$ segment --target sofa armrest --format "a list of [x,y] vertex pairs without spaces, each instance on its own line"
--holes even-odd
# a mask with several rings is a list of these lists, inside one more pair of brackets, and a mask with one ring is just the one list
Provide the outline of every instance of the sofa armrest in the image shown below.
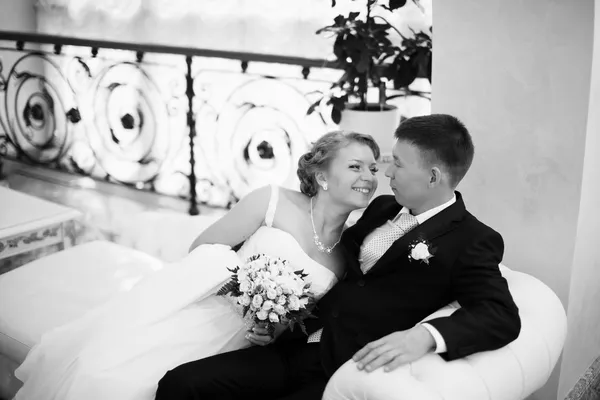
[[[352,359],[345,364],[331,377],[324,394],[323,400],[394,400],[417,399],[472,400],[517,400],[524,399],[546,382],[555,366],[565,341],[567,324],[564,308],[556,295],[545,284],[533,277],[501,266],[501,272],[507,280],[512,295],[519,309],[522,325],[520,335],[515,341],[500,349],[473,354],[465,358],[447,362],[436,354],[429,354],[414,362],[387,373],[381,369],[368,373],[358,370]],[[460,306],[456,302],[439,310],[426,319],[449,315]]]
[[[411,400],[415,399],[424,400],[448,400],[481,399],[489,398],[489,394],[485,384],[477,374],[476,370],[465,361],[456,362],[449,368],[444,360],[438,354],[429,354],[415,362],[401,366],[393,371],[384,372],[382,368],[369,373],[357,369],[356,363],[351,360],[346,363],[333,375],[328,383],[323,400]],[[461,392],[453,396],[453,387],[461,387]]]

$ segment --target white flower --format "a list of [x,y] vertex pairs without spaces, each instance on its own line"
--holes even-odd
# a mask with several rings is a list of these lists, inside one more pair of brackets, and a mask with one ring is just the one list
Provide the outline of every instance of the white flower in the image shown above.
[[244,281],[248,279],[248,274],[246,269],[242,269],[238,271],[237,276],[239,282],[240,282]]
[[304,297],[299,300],[300,306],[300,308],[304,308],[308,305],[309,299],[308,297]]
[[276,313],[272,312],[270,313],[269,314],[269,321],[274,323],[278,323],[279,321],[279,317]]
[[269,272],[271,275],[271,277],[275,277],[279,275],[280,274],[280,270],[278,265],[277,264],[273,264],[268,267]]
[[412,248],[411,253],[411,257],[415,260],[423,261],[428,264],[430,258],[433,256],[429,251],[427,244],[423,242],[419,242]]
[[273,300],[277,298],[277,293],[275,289],[273,288],[269,288],[266,294],[268,299]]
[[264,271],[261,270],[256,273],[257,278],[261,280],[261,284],[264,284],[264,280],[268,279],[268,277],[266,275],[265,271]]
[[239,286],[240,291],[245,292],[251,291],[252,289],[252,284],[250,281],[246,280],[242,280],[241,282],[240,280],[240,288]]
[[275,289],[278,296],[281,296],[283,293],[283,289],[279,286],[278,285]]
[[300,306],[300,301],[298,297],[294,295],[293,295],[289,297],[289,309],[293,311],[295,311],[299,310]]
[[266,273],[262,283],[265,288],[272,288],[276,287],[276,282],[272,279],[274,278],[270,277],[268,273]]
[[265,310],[260,310],[256,315],[259,320],[263,321],[267,319],[269,315],[269,312]]
[[292,291],[295,296],[300,296],[303,292],[303,285],[296,285],[293,289]]
[[272,309],[273,308],[275,304],[270,300],[266,300],[262,305],[262,309],[267,311]]
[[274,310],[277,314],[282,315],[284,315],[286,312],[285,308],[281,305],[278,304],[274,306]]
[[263,301],[263,299],[261,295],[257,294],[253,297],[252,301],[252,305],[257,308],[258,308],[262,305]]
[[243,296],[238,297],[238,303],[244,306],[248,306],[250,305],[252,300],[249,295],[245,294],[241,295]]
[[285,304],[287,300],[285,295],[280,295],[282,296],[279,296],[277,300],[277,304],[281,305],[285,305]]
[[246,267],[249,273],[255,273],[260,269],[257,261],[255,260],[246,265]]
[[288,275],[281,275],[276,278],[276,282],[278,286],[280,286],[283,294],[291,294],[295,285],[294,278]]

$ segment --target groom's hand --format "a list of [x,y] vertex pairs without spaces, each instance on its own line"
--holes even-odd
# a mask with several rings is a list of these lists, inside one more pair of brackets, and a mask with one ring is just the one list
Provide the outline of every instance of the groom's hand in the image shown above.
[[413,328],[408,330],[395,332],[368,344],[356,353],[353,358],[359,369],[369,372],[373,371],[383,366],[386,372],[396,369],[399,366],[411,362],[420,358],[435,348],[435,340],[426,328],[421,325],[418,325]]

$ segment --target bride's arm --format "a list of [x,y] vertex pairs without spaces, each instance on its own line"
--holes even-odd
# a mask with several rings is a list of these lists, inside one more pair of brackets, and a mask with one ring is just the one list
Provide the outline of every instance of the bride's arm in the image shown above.
[[264,220],[270,197],[271,188],[266,186],[253,191],[240,200],[229,212],[202,232],[193,242],[189,250],[190,252],[198,246],[202,244],[224,244],[232,247],[244,241],[254,233],[262,224]]

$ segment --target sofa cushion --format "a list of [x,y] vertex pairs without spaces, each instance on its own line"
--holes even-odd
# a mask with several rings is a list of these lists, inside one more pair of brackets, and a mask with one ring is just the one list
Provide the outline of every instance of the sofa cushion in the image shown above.
[[40,340],[43,333],[73,320],[106,301],[117,292],[128,290],[145,276],[163,267],[162,262],[144,253],[109,242],[95,241],[71,248],[34,261],[0,276],[0,353],[18,363],[22,362],[31,347]]

